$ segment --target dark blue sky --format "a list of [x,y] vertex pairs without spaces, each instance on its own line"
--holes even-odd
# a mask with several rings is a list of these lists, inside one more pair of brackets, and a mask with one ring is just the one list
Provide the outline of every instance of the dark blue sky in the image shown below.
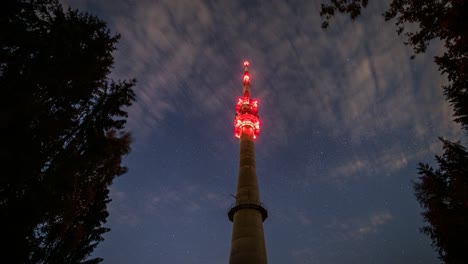
[[350,264],[439,263],[428,238],[417,231],[422,225],[421,210],[414,197],[412,183],[417,178],[416,169],[418,161],[433,162],[433,155],[442,152],[437,136],[458,140],[462,132],[451,120],[451,109],[443,99],[441,86],[447,81],[440,75],[431,58],[442,50],[434,44],[425,54],[410,61],[411,50],[403,45],[403,38],[397,36],[392,22],[385,23],[381,16],[387,1],[373,1],[357,22],[351,22],[345,17],[334,19],[329,29],[322,31],[319,13],[320,1],[212,1],[192,0],[134,1],[114,0],[62,0],[67,4],[99,16],[107,22],[112,31],[121,34],[112,79],[137,78],[137,101],[129,110],[128,129],[132,132],[134,140],[131,154],[124,160],[129,172],[115,180],[111,190],[110,214],[107,225],[112,229],[94,253],[105,259],[104,263],[192,263],[215,264],[228,262],[232,226],[226,215],[236,188],[239,145],[233,133],[234,106],[242,91],[243,59],[250,61],[252,95],[260,100],[259,113],[263,123],[261,134],[256,142],[257,171],[262,199],[269,211],[269,217],[264,224],[269,263],[346,263]]

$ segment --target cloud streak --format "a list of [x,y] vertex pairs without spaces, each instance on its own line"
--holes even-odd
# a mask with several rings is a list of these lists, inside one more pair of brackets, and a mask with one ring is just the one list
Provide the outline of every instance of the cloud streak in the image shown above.
[[384,211],[384,212],[377,213],[370,215],[368,219],[365,221],[359,224],[355,229],[350,232],[351,236],[356,239],[361,239],[365,236],[369,234],[376,233],[380,227],[384,225],[392,219],[394,217],[388,211]]
[[181,214],[192,214],[198,212],[202,209],[206,210],[210,208],[224,209],[228,208],[229,198],[221,195],[212,191],[205,191],[199,184],[193,183],[185,183],[173,188],[159,188],[152,192],[146,194],[144,205],[145,212],[152,215],[156,215],[169,209],[171,209]]
[[[451,109],[442,101],[440,85],[445,79],[438,74],[429,55],[414,62],[409,61],[409,51],[396,36],[392,24],[385,24],[379,15],[371,16],[354,23],[347,23],[338,19],[327,32],[320,28],[320,18],[316,16],[319,2],[310,2],[299,10],[280,1],[274,1],[270,4],[257,3],[247,9],[238,2],[221,3],[188,0],[172,1],[159,1],[117,2],[114,8],[126,16],[113,16],[110,22],[112,28],[123,36],[116,57],[118,63],[114,75],[120,78],[136,77],[139,81],[137,93],[138,100],[130,110],[129,126],[139,140],[143,140],[151,131],[155,131],[168,114],[175,112],[197,119],[213,118],[213,128],[219,130],[230,123],[222,119],[232,110],[236,97],[241,91],[241,63],[244,58],[252,59],[252,92],[263,100],[261,113],[265,126],[276,127],[268,131],[272,143],[287,144],[287,135],[293,131],[301,131],[304,123],[317,122],[333,137],[349,137],[356,144],[386,132],[404,129],[418,140],[427,133],[427,123],[431,123],[439,133],[451,137],[457,136],[456,127],[451,122]],[[411,72],[415,65],[424,69],[418,79],[414,79]],[[369,24],[382,24],[379,30],[363,26]],[[72,5],[78,2],[70,1]]]
[[388,224],[394,217],[388,210],[384,210],[382,211],[374,212],[364,217],[357,217],[344,221],[340,220],[334,220],[327,226],[331,233],[331,238],[336,241],[353,240],[359,240],[363,239],[367,236],[376,233],[380,231],[384,225]]

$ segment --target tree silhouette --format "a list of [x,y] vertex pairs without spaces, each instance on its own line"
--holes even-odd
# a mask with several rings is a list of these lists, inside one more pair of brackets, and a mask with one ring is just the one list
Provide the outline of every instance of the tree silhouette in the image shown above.
[[0,241],[5,263],[99,263],[101,258],[86,260],[109,229],[103,226],[108,215],[106,206],[109,201],[109,187],[115,177],[126,172],[126,168],[120,165],[122,157],[129,152],[130,136],[124,130],[127,114],[125,110],[134,100],[134,80],[114,81],[108,78],[113,62],[113,52],[119,36],[112,36],[103,21],[94,16],[71,9],[64,11],[58,0],[5,0],[0,11],[0,85],[2,93],[0,107],[0,120],[3,141],[0,148],[0,158],[3,170],[0,179]]
[[433,242],[433,246],[437,249],[440,257],[444,262],[453,264],[457,263],[462,264],[468,260],[468,253],[467,249],[468,241],[468,154],[466,149],[458,143],[453,143],[442,138],[444,154],[436,157],[439,168],[435,170],[426,164],[419,163],[419,181],[415,185],[416,196],[421,205],[424,209],[423,216],[425,221],[429,224],[420,230],[431,237]]
[[327,4],[322,3],[321,6],[320,16],[324,17],[326,19],[322,23],[322,28],[327,28],[329,25],[329,20],[334,16],[336,12],[349,14],[350,18],[354,20],[361,14],[361,9],[367,7],[368,0],[328,0],[331,2]]
[[[392,0],[389,9],[383,14],[386,21],[396,19],[397,34],[405,34],[407,40],[405,44],[411,46],[416,54],[424,53],[432,40],[439,39],[444,43],[445,51],[442,56],[435,56],[435,62],[439,67],[439,71],[448,77],[449,84],[442,87],[447,100],[454,108],[454,121],[460,124],[468,134],[468,19],[468,2],[464,0]],[[450,264],[466,263],[468,259],[468,196],[468,152],[459,142],[455,143],[440,138],[443,144],[443,156],[435,156],[439,167],[435,170],[427,164],[419,163],[419,181],[415,183],[416,197],[425,211],[421,213],[428,224],[420,230],[431,237],[433,247],[438,251],[440,260]],[[336,12],[349,14],[353,20],[361,14],[361,9],[367,6],[368,0],[330,0],[329,4],[322,4],[320,15],[326,19],[321,26],[325,28],[329,25],[328,21],[334,16]],[[416,25],[410,28],[416,31],[407,31],[407,25]]]

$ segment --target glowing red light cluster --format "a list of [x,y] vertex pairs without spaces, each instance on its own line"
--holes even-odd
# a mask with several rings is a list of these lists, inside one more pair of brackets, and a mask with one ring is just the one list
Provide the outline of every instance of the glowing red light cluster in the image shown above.
[[249,73],[248,70],[249,63],[248,61],[244,61],[244,74],[243,78],[244,84],[249,83],[250,79]]
[[248,61],[244,61],[243,92],[244,98],[238,98],[238,101],[236,105],[236,114],[234,122],[234,132],[236,137],[240,138],[242,134],[246,134],[252,136],[254,140],[259,135],[260,131],[260,122],[258,114],[258,100],[252,100],[250,97],[250,78],[248,69],[249,63]]
[[259,135],[260,131],[260,121],[258,115],[258,100],[253,100],[248,97],[238,98],[238,101],[236,105],[236,116],[234,122],[234,132],[236,137],[240,138],[241,134],[244,133],[252,134],[254,139]]

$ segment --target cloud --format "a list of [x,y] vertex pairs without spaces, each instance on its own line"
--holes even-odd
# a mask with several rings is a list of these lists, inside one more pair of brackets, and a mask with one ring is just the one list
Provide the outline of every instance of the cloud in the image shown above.
[[378,149],[371,153],[361,154],[356,154],[351,158],[346,159],[334,166],[330,166],[328,172],[323,175],[322,179],[326,181],[331,181],[337,183],[343,183],[377,175],[382,176],[395,175],[395,173],[409,165],[416,168],[418,163],[424,160],[428,155],[428,153],[436,153],[440,151],[441,147],[441,143],[435,137],[432,142],[413,148],[409,148],[403,145],[399,145],[386,148]]
[[388,211],[384,211],[384,212],[377,213],[370,215],[368,219],[358,225],[355,229],[350,232],[351,236],[356,239],[361,239],[365,236],[372,233],[376,233],[381,226],[382,226],[392,219],[394,217]]
[[356,160],[348,161],[341,165],[334,168],[330,173],[330,177],[334,178],[351,177],[357,174],[358,173],[362,173],[364,169],[368,169],[370,168],[370,164],[368,160],[354,159]]
[[[317,3],[311,2],[300,12],[280,1],[275,1],[267,5],[259,3],[248,9],[237,3],[210,3],[202,1],[178,0],[180,1],[141,1],[131,4],[124,1],[116,3],[114,15],[109,22],[111,27],[122,36],[117,54],[116,76],[135,76],[139,79],[138,102],[130,111],[132,127],[151,126],[165,118],[166,114],[175,110],[175,97],[185,93],[193,98],[193,108],[200,108],[212,113],[221,111],[230,99],[233,103],[235,98],[226,97],[240,90],[240,79],[225,77],[240,75],[241,71],[238,66],[244,58],[236,56],[251,56],[254,91],[265,99],[274,92],[281,96],[274,100],[282,99],[279,115],[274,115],[282,123],[290,122],[291,117],[299,117],[296,123],[317,119],[337,135],[348,134],[357,139],[366,131],[378,132],[389,127],[398,127],[415,121],[414,117],[434,106],[423,102],[419,106],[415,90],[410,88],[420,84],[412,79],[412,63],[409,59],[409,52],[398,38],[391,23],[384,23],[381,16],[364,17],[359,22],[351,23],[336,21],[326,32],[320,28],[320,18],[309,14],[317,13]],[[438,84],[445,78],[439,78],[435,84],[428,83],[424,90],[431,95],[441,92]],[[427,67],[423,67],[422,83],[429,74],[434,81],[435,67]],[[383,24],[379,30],[365,27],[366,23]],[[73,5],[80,4],[75,1],[69,1]],[[232,58],[227,52],[235,53]],[[236,61],[227,60],[238,57]],[[288,100],[295,97],[300,100]]]
[[333,240],[339,241],[348,240],[364,239],[366,236],[377,233],[386,224],[393,219],[393,215],[387,210],[372,213],[367,216],[363,217],[358,217],[350,219],[346,221],[338,220],[334,220],[326,226],[331,232],[329,237]]
[[308,226],[312,224],[312,220],[310,216],[305,212],[301,211],[302,212],[298,212],[297,216],[299,221],[301,225],[306,226]]
[[127,193],[114,187],[110,187],[110,196],[112,200],[108,205],[108,210],[112,218],[110,218],[111,221],[115,221],[119,224],[132,227],[136,227],[141,221],[137,214],[135,209],[130,204],[129,198]]
[[[265,148],[274,149],[279,146],[288,146],[291,135],[307,133],[311,125],[318,127],[328,139],[349,139],[354,149],[363,150],[373,139],[396,145],[402,142],[392,135],[397,133],[414,140],[419,149],[387,151],[378,147],[371,157],[364,155],[349,156],[340,162],[331,173],[331,178],[350,177],[379,167],[395,171],[411,163],[416,156],[412,154],[433,151],[425,143],[437,141],[435,136],[442,135],[452,139],[460,136],[460,128],[451,121],[452,110],[443,99],[441,87],[447,80],[441,76],[433,62],[433,55],[441,50],[437,45],[415,60],[409,60],[411,51],[396,34],[393,23],[385,23],[380,15],[385,3],[377,3],[367,11],[367,15],[352,23],[346,19],[338,17],[327,31],[320,28],[321,21],[318,12],[320,1],[306,2],[300,11],[282,1],[251,4],[248,8],[235,1],[212,2],[206,1],[175,0],[145,1],[119,1],[112,5],[108,21],[111,28],[122,35],[116,54],[116,64],[112,76],[121,79],[134,77],[138,79],[137,100],[129,110],[129,128],[138,142],[144,142],[155,133],[163,134],[168,114],[174,114],[202,122],[212,131],[226,131],[226,126],[231,126],[234,104],[241,91],[242,60],[246,58],[251,59],[252,91],[254,96],[260,98],[260,116],[263,122],[262,137],[268,137],[269,144]],[[68,0],[64,2],[86,9],[104,10],[107,6],[104,2]],[[208,129],[204,125],[193,129]],[[367,27],[371,23],[379,27]]]
[[226,209],[230,200],[227,196],[223,196],[212,191],[204,191],[199,184],[195,184],[183,183],[183,184],[170,188],[162,188],[146,194],[145,202],[144,203],[145,212],[151,214],[155,214],[168,209],[179,208],[178,212],[183,214],[194,213],[206,208]]
[[[182,222],[187,223],[192,222],[194,214],[206,214],[206,210],[212,209],[225,211],[228,207],[230,199],[228,197],[212,191],[203,191],[200,184],[183,183],[169,188],[164,186],[150,192],[142,193],[133,193],[122,190],[114,186],[111,187],[110,194],[112,200],[107,207],[111,216],[109,220],[111,227],[115,224],[134,228],[139,226],[148,219],[153,219],[155,215],[161,216],[168,213],[179,215]],[[171,218],[163,217],[159,217],[160,221],[164,221]]]
[[292,249],[290,252],[291,256],[295,259],[299,261],[301,262],[299,263],[316,263],[318,260],[317,254],[313,248],[309,247],[303,247],[305,248],[296,249]]

